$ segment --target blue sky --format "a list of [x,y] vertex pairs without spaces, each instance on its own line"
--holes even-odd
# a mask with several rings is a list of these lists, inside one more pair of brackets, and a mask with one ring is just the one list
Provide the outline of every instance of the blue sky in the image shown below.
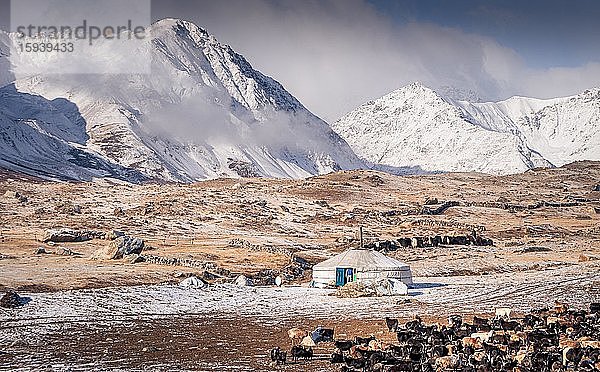
[[437,25],[461,29],[466,32],[487,36],[506,46],[511,47],[521,55],[531,67],[577,66],[593,60],[600,61],[600,0],[507,0],[503,1],[479,0],[369,0],[376,8],[399,24],[412,21],[433,23]]

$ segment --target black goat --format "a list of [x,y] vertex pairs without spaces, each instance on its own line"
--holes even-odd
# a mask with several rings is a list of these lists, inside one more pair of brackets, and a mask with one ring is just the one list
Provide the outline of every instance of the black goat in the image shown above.
[[307,360],[312,358],[314,354],[312,348],[305,348],[301,346],[293,346],[291,350],[291,355],[294,361],[298,361],[296,360],[301,359]]
[[376,340],[375,336],[371,336],[367,338],[359,337],[357,336],[355,340],[356,344],[359,345],[367,345],[372,341]]
[[398,342],[403,343],[405,343],[414,338],[417,334],[416,332],[410,331],[404,331],[402,330],[397,332],[397,336]]
[[345,359],[343,353],[340,351],[336,351],[331,355],[330,360],[331,364],[335,364],[344,363],[345,361]]
[[279,347],[275,347],[277,348],[272,349],[270,353],[271,360],[277,364],[275,365],[286,364],[287,355],[287,351],[282,351]]
[[463,316],[457,315],[452,315],[448,317],[448,322],[450,327],[454,329],[460,328],[461,327],[463,322],[462,317]]
[[335,347],[341,351],[347,351],[351,348],[356,345],[353,341],[349,340],[336,340],[334,343]]
[[390,333],[391,332],[397,332],[398,327],[399,323],[397,319],[393,319],[386,317],[385,319],[386,325]]
[[351,370],[361,370],[365,368],[366,366],[366,359],[364,358],[356,358],[346,357],[345,360],[345,365]]

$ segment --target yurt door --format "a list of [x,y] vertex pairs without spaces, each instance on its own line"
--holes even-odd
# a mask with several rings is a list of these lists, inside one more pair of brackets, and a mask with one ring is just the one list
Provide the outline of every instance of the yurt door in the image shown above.
[[345,284],[345,268],[336,268],[336,286],[344,286]]
[[346,283],[351,282],[354,280],[354,269],[350,268],[336,268],[336,286],[344,286]]

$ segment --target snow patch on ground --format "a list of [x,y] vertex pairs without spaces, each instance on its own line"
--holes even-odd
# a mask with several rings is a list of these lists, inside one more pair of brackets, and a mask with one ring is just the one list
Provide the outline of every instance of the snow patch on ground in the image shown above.
[[285,287],[240,287],[228,284],[216,285],[201,289],[188,289],[175,285],[166,285],[110,288],[34,294],[21,294],[30,298],[30,302],[22,308],[0,313],[0,321],[11,326],[52,323],[58,321],[84,321],[89,322],[160,318],[165,317],[208,316],[216,318],[227,317],[245,317],[273,319],[274,310],[278,319],[310,318],[315,319],[378,319],[386,316],[409,317],[418,314],[445,316],[453,312],[464,313],[492,312],[497,307],[511,307],[517,311],[525,311],[551,304],[556,300],[565,301],[575,306],[586,306],[597,294],[589,289],[597,278],[595,274],[570,266],[551,270],[511,273],[480,276],[415,278],[415,285],[406,296],[359,298],[340,298],[333,296],[333,290],[295,286]]

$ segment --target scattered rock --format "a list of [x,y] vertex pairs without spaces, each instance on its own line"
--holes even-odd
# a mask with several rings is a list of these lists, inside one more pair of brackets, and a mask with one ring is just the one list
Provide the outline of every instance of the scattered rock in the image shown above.
[[20,202],[24,203],[28,201],[28,198],[24,196],[18,192],[9,190],[5,192],[4,197],[8,199],[16,200]]
[[595,261],[600,260],[600,258],[595,256],[587,255],[582,255],[584,254],[580,255],[578,261],[581,262]]
[[316,205],[318,205],[324,208],[330,208],[329,204],[326,201],[322,200],[318,200],[313,203]]
[[377,175],[370,175],[364,178],[372,184],[372,186],[380,186],[384,184],[385,182],[383,178],[381,176]]
[[299,257],[294,254],[290,258],[290,263],[280,270],[281,271],[273,276],[273,281],[267,284],[272,286],[275,282],[276,276],[281,276],[282,279],[288,282],[292,282],[300,278],[305,277],[307,270],[312,269],[313,264],[301,257]]
[[122,217],[126,215],[124,209],[120,207],[115,207],[113,211],[113,215],[117,217]]
[[516,250],[512,253],[530,253],[543,252],[547,252],[552,251],[550,248],[537,246],[531,246],[529,247],[525,247],[521,249]]
[[205,270],[202,275],[203,279],[212,281],[213,280],[222,279],[222,276],[218,275],[207,270]]
[[245,178],[255,178],[260,177],[259,171],[254,164],[245,161],[228,158],[228,168],[236,172],[240,177]]
[[301,257],[294,255],[293,255],[291,259],[291,263],[296,265],[305,270],[312,269],[313,264]]
[[456,207],[460,205],[461,204],[457,201],[447,201],[443,203],[441,203],[438,207],[434,208],[430,206],[432,205],[426,206],[424,206],[421,210],[421,214],[426,215],[440,215],[445,213],[448,209],[452,207]]
[[55,211],[58,213],[70,215],[81,214],[82,212],[82,208],[80,205],[74,204],[71,202],[66,202],[60,204],[55,207]]
[[255,246],[251,243],[245,240],[237,238],[234,238],[228,242],[228,244],[230,247],[239,248],[243,248],[250,249]]
[[424,205],[435,205],[440,204],[438,199],[436,198],[427,198],[425,201]]
[[125,258],[130,264],[134,264],[141,263],[146,261],[145,257],[139,254],[131,254],[133,255],[124,256],[124,260]]
[[194,288],[196,289],[205,287],[207,284],[201,279],[195,276],[191,276],[181,281],[179,285],[182,287],[189,288]]
[[44,247],[38,247],[34,252],[35,255],[48,254],[48,253],[45,249]]
[[268,286],[275,285],[275,280],[277,276],[279,273],[271,269],[264,269],[252,276],[252,281],[255,286]]
[[103,239],[106,235],[105,233],[101,232],[85,230],[77,230],[65,228],[55,229],[48,230],[42,240],[44,242],[64,243],[69,242],[81,242],[88,241],[94,239]]
[[355,241],[356,240],[355,237],[349,236],[340,236],[342,237],[338,237],[336,240],[337,243],[346,244],[348,244]]
[[105,239],[108,240],[114,240],[120,237],[125,236],[125,233],[115,230],[113,230],[105,234]]
[[71,249],[63,247],[59,247],[56,252],[57,255],[68,256],[82,256],[82,254],[71,250]]
[[256,205],[263,208],[267,207],[268,204],[266,200],[260,200],[255,203],[255,205]]
[[25,304],[25,299],[24,299],[18,295],[15,291],[9,290],[0,300],[0,307],[13,309],[21,306]]
[[252,280],[248,278],[243,275],[241,275],[237,277],[234,283],[238,286],[243,287],[249,287],[253,286],[253,284]]
[[110,242],[106,247],[105,247],[96,252],[93,257],[101,259],[121,259],[127,256],[135,254],[139,254],[144,250],[145,242],[141,239],[128,236],[121,236]]

